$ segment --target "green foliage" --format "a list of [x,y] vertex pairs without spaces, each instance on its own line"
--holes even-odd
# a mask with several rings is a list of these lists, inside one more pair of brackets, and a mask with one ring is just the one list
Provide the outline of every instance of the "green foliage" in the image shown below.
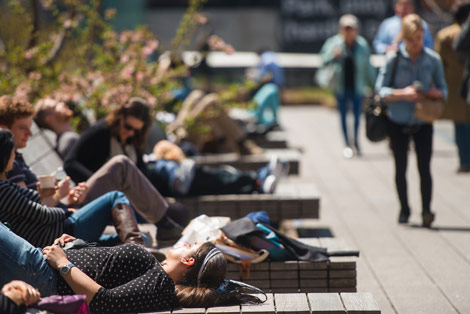
[[[130,97],[137,96],[144,98],[156,111],[171,100],[170,91],[181,86],[179,79],[187,74],[188,69],[178,58],[189,43],[201,22],[198,12],[207,0],[191,0],[172,42],[170,57],[175,63],[173,67],[166,67],[152,59],[159,45],[158,41],[147,27],[141,27],[116,33],[109,22],[117,12],[112,9],[100,14],[100,0],[12,0],[0,6],[0,95],[9,94],[24,98],[34,104],[40,99],[47,97],[66,102],[73,108],[85,113],[91,113],[92,119],[101,119],[116,105],[127,101]],[[249,107],[250,103],[240,96],[247,93],[255,86],[249,81],[242,84],[233,84],[219,94],[224,105]],[[197,133],[208,133],[208,126],[194,121],[185,121],[188,130]],[[78,117],[71,122],[79,129],[87,125],[82,122],[84,116],[77,112]],[[209,111],[203,115],[211,115]]]

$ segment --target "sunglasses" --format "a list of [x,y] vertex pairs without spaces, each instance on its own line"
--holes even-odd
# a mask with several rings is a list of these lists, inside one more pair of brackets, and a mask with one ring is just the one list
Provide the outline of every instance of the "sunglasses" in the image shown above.
[[127,123],[128,122],[124,122],[123,125],[124,128],[129,131],[134,131],[136,133],[140,131],[140,129],[135,128]]

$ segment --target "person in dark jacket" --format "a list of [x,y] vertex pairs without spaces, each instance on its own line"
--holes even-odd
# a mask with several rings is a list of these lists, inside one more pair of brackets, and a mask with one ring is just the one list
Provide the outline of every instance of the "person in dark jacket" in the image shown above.
[[463,54],[467,59],[467,63],[466,70],[464,78],[464,81],[462,85],[462,97],[466,100],[469,105],[470,103],[470,56],[469,58],[470,50],[470,15],[462,26],[462,30],[455,40],[453,44],[453,48],[457,51]]

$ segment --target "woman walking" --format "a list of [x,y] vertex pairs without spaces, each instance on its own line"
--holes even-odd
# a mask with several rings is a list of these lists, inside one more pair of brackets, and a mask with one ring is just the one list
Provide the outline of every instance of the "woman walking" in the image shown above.
[[[403,18],[400,38],[403,42],[397,52],[392,52],[387,55],[386,63],[380,70],[376,85],[376,91],[388,105],[389,133],[395,164],[395,181],[401,208],[398,219],[399,223],[407,223],[411,212],[408,200],[406,175],[409,143],[412,138],[417,156],[417,161],[420,178],[422,209],[422,223],[424,227],[430,227],[436,215],[431,210],[432,186],[432,180],[430,167],[432,152],[433,125],[415,117],[417,101],[425,94],[434,99],[445,99],[447,95],[447,87],[445,82],[442,62],[438,54],[427,48],[423,47],[424,37],[424,31],[421,18],[415,14],[410,14]],[[395,61],[397,62],[393,80],[392,74]]]

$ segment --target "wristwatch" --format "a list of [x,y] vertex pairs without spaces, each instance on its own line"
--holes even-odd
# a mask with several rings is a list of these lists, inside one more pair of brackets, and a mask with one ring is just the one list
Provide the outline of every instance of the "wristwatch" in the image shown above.
[[73,264],[70,264],[60,267],[60,275],[63,276],[64,276],[69,273],[70,269],[74,267],[77,267]]

